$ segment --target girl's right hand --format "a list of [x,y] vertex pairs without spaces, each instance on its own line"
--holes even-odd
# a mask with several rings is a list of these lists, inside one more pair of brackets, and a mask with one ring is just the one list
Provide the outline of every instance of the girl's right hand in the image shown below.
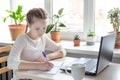
[[54,65],[52,63],[48,62],[41,62],[40,65],[39,69],[42,70],[47,71],[52,69]]

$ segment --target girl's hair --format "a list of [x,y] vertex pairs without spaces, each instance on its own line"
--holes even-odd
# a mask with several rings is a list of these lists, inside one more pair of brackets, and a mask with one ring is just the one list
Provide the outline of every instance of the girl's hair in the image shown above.
[[31,24],[35,22],[34,21],[33,22],[34,18],[41,19],[47,19],[47,12],[41,8],[34,8],[30,10],[29,10],[26,17],[27,23]]
[[[29,25],[30,24],[34,23],[34,18],[41,19],[47,19],[48,14],[47,13],[44,9],[40,8],[34,8],[30,10],[29,10],[26,16],[26,20]],[[26,27],[26,33],[27,31],[28,25]]]

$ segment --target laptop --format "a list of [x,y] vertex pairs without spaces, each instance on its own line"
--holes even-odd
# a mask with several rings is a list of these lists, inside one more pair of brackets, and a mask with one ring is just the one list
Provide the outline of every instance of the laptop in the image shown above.
[[[101,37],[100,45],[99,50],[98,56],[97,59],[87,58],[78,58],[71,62],[67,63],[67,65],[65,65],[64,63],[63,65],[60,69],[64,71],[65,71],[66,66],[71,66],[71,65],[76,63],[85,64],[85,74],[88,75],[97,75],[98,74],[102,71],[109,66],[109,64],[112,60],[114,47],[116,35],[116,33],[111,33],[111,34],[104,36]],[[71,72],[71,69],[69,68],[66,69],[68,70],[66,71]]]

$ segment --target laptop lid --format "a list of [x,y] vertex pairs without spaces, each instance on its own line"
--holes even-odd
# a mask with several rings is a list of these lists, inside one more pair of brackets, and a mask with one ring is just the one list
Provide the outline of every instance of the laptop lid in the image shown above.
[[104,36],[101,37],[101,39],[99,51],[98,57],[96,70],[96,74],[98,74],[99,73],[109,65],[109,62],[113,61],[112,60],[114,47],[116,35],[116,33],[111,33],[111,34]]

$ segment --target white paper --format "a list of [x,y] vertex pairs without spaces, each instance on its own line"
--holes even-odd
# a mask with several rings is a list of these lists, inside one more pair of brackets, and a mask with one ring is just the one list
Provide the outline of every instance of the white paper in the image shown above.
[[63,62],[57,61],[49,61],[51,62],[55,65],[54,66],[51,70],[47,71],[35,70],[31,70],[27,71],[28,73],[37,74],[42,74],[40,73],[45,74],[56,74],[60,68],[62,66]]

